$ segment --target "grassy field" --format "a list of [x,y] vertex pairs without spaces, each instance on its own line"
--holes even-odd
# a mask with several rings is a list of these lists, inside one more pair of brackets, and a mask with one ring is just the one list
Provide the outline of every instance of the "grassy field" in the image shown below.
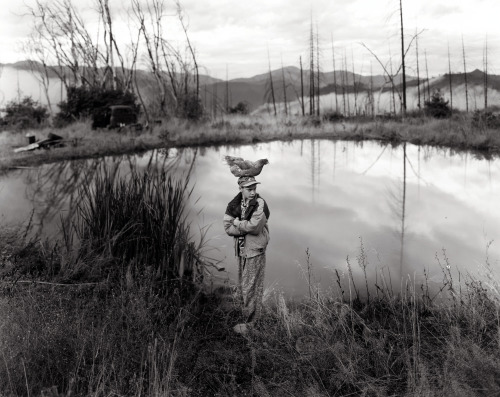
[[[391,120],[352,119],[348,121],[329,122],[317,117],[273,117],[268,115],[228,116],[219,119],[194,123],[175,119],[164,122],[147,131],[111,131],[105,130],[91,131],[89,123],[76,123],[60,130],[49,129],[19,132],[0,131],[0,169],[4,170],[15,167],[32,166],[43,163],[67,159],[74,159],[140,152],[155,148],[227,144],[244,144],[280,140],[319,138],[353,140],[379,140],[393,143],[406,142],[417,144],[448,147],[459,150],[474,150],[487,156],[500,153],[500,134],[498,129],[488,127],[483,123],[474,122],[471,115],[463,114],[455,114],[452,118],[443,120],[421,117],[408,117],[405,121]],[[65,147],[48,150],[38,150],[14,154],[13,149],[27,144],[26,133],[32,133],[39,139],[45,138],[51,131],[63,137],[66,143]]]
[[[234,333],[232,327],[243,319],[233,286],[221,279],[215,286],[209,272],[214,269],[204,254],[203,241],[193,241],[184,212],[184,202],[191,193],[186,184],[174,181],[165,168],[151,165],[143,174],[134,174],[125,180],[112,168],[104,168],[94,183],[80,188],[81,200],[77,209],[61,222],[63,232],[60,241],[46,241],[29,233],[29,225],[0,230],[0,396],[279,396],[492,396],[500,394],[500,287],[493,277],[484,283],[466,276],[455,280],[447,262],[442,264],[443,281],[437,290],[408,280],[400,292],[393,291],[390,281],[381,272],[375,285],[341,277],[325,292],[311,282],[308,295],[299,301],[286,300],[280,291],[269,291],[266,295],[264,315],[253,331],[244,336]],[[361,249],[356,266],[365,266]],[[304,268],[313,273],[313,268],[307,264]]]

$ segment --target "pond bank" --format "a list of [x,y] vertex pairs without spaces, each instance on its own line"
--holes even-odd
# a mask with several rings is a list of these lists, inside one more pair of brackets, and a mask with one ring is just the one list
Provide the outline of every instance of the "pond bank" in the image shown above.
[[[193,123],[176,120],[167,121],[163,125],[155,126],[152,131],[92,131],[87,123],[76,123],[64,129],[55,131],[67,142],[65,147],[48,150],[38,150],[14,154],[14,148],[27,145],[25,133],[0,132],[0,172],[12,168],[33,166],[58,161],[138,153],[158,148],[175,147],[225,145],[235,145],[279,140],[310,139],[377,140],[396,144],[406,142],[421,145],[445,147],[457,150],[469,150],[486,157],[500,154],[500,133],[496,130],[474,125],[470,118],[462,115],[457,115],[450,119],[442,120],[423,118],[408,119],[404,122],[396,121],[375,121],[362,119],[349,121],[329,122],[314,118],[291,117],[287,119],[268,116],[228,116],[221,120]],[[32,131],[41,138],[53,130]]]

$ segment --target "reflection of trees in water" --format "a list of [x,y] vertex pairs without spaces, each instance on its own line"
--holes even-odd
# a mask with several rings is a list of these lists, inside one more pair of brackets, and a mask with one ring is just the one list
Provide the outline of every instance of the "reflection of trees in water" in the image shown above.
[[42,166],[34,170],[28,171],[25,176],[26,188],[26,198],[32,203],[36,216],[38,229],[41,230],[46,222],[51,220],[54,216],[64,210],[68,210],[74,207],[78,202],[79,198],[77,194],[78,188],[83,184],[88,183],[88,179],[92,177],[100,163],[104,161],[103,159],[94,159],[92,160],[64,161]]
[[[176,167],[181,157],[180,152],[173,153],[164,149],[149,152],[145,155],[131,155],[84,160],[62,161],[42,166],[36,169],[27,170],[24,176],[26,185],[25,196],[32,204],[36,218],[36,231],[41,232],[45,225],[53,220],[56,215],[64,215],[70,216],[82,198],[78,191],[83,187],[94,183],[96,175],[103,172],[104,167],[111,166],[123,171],[146,167],[138,164],[143,164],[145,159],[148,165],[155,164],[159,167],[168,168]],[[186,163],[190,162],[193,155],[185,156]]]
[[312,201],[315,202],[316,191],[319,189],[321,172],[321,142],[313,139],[310,140],[311,148],[311,158],[310,162],[311,180],[311,185]]
[[400,243],[399,265],[400,277],[403,277],[404,247],[404,239],[407,225],[405,224],[406,218],[406,143],[403,147],[403,159],[402,182],[395,182],[394,188],[387,190],[388,204],[391,212],[398,221],[398,226],[395,231],[397,237]]

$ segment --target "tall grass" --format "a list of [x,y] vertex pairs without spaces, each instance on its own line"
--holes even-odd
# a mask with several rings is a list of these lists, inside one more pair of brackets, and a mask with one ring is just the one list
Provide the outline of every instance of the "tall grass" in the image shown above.
[[[79,253],[85,257],[105,257],[107,262],[88,270],[99,279],[110,276],[112,271],[124,273],[127,283],[133,282],[135,277],[148,277],[151,281],[160,282],[164,290],[171,282],[184,280],[201,281],[202,277],[200,254],[203,242],[196,245],[191,241],[190,225],[187,221],[185,205],[193,190],[189,186],[189,172],[183,180],[175,180],[162,163],[159,167],[150,163],[144,171],[139,171],[132,166],[128,175],[120,178],[118,164],[112,168],[103,167],[91,184],[82,186],[79,193],[80,199],[74,218],[73,227],[64,229],[64,241],[70,241],[75,239],[66,233],[74,232],[79,243]],[[67,252],[74,251],[73,247],[69,246]]]
[[[200,295],[183,303],[175,295],[165,298],[148,292],[148,283],[134,283],[131,287],[109,290],[101,286],[81,286],[77,289],[45,284],[11,286],[0,302],[0,313],[4,320],[0,328],[0,391],[17,395],[38,395],[44,390],[57,390],[59,395],[196,396],[323,396],[346,395],[369,396],[490,396],[500,393],[500,325],[498,296],[481,282],[469,276],[458,282],[444,261],[442,286],[437,290],[431,290],[425,281],[421,286],[409,278],[400,293],[393,292],[386,275],[381,271],[369,301],[347,292],[360,289],[351,275],[340,276],[329,291],[319,291],[313,274],[307,273],[313,292],[300,301],[288,300],[276,289],[267,299],[262,319],[247,336],[239,336],[232,331],[232,326],[242,320],[238,305],[224,309],[216,295]],[[366,266],[361,252],[356,265]],[[304,265],[308,272],[315,272],[311,263]]]

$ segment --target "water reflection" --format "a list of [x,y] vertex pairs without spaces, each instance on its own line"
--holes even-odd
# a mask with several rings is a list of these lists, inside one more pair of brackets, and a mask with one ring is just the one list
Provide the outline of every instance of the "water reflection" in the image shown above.
[[[268,263],[266,283],[283,289],[290,294],[305,294],[308,288],[297,263],[305,264],[307,247],[310,252],[316,278],[323,287],[336,285],[334,269],[347,273],[347,258],[359,257],[361,238],[366,255],[368,277],[374,280],[378,277],[377,269],[386,269],[397,286],[401,277],[422,275],[425,268],[432,279],[439,281],[441,276],[436,254],[446,249],[450,264],[475,274],[486,260],[485,251],[488,241],[499,239],[500,209],[495,202],[500,192],[500,163],[498,159],[479,159],[469,154],[412,145],[390,146],[369,142],[362,143],[322,140],[306,140],[239,146],[224,146],[211,148],[155,151],[139,156],[127,156],[47,165],[35,170],[16,171],[0,178],[0,211],[3,221],[25,219],[34,207],[38,223],[55,232],[57,219],[61,211],[78,202],[77,187],[90,182],[103,163],[116,162],[123,174],[131,167],[144,167],[149,163],[172,168],[182,177],[190,170],[194,188],[193,201],[189,204],[193,230],[206,231],[212,257],[225,263],[231,277],[235,277],[236,268],[231,239],[224,234],[221,220],[227,203],[237,192],[236,180],[222,160],[225,154],[252,159],[268,158],[270,163],[257,178],[262,183],[258,189],[271,208],[270,226],[271,240],[268,250]],[[489,249],[490,262],[500,275],[500,250],[494,242]],[[354,277],[362,277],[363,270],[354,263]]]

